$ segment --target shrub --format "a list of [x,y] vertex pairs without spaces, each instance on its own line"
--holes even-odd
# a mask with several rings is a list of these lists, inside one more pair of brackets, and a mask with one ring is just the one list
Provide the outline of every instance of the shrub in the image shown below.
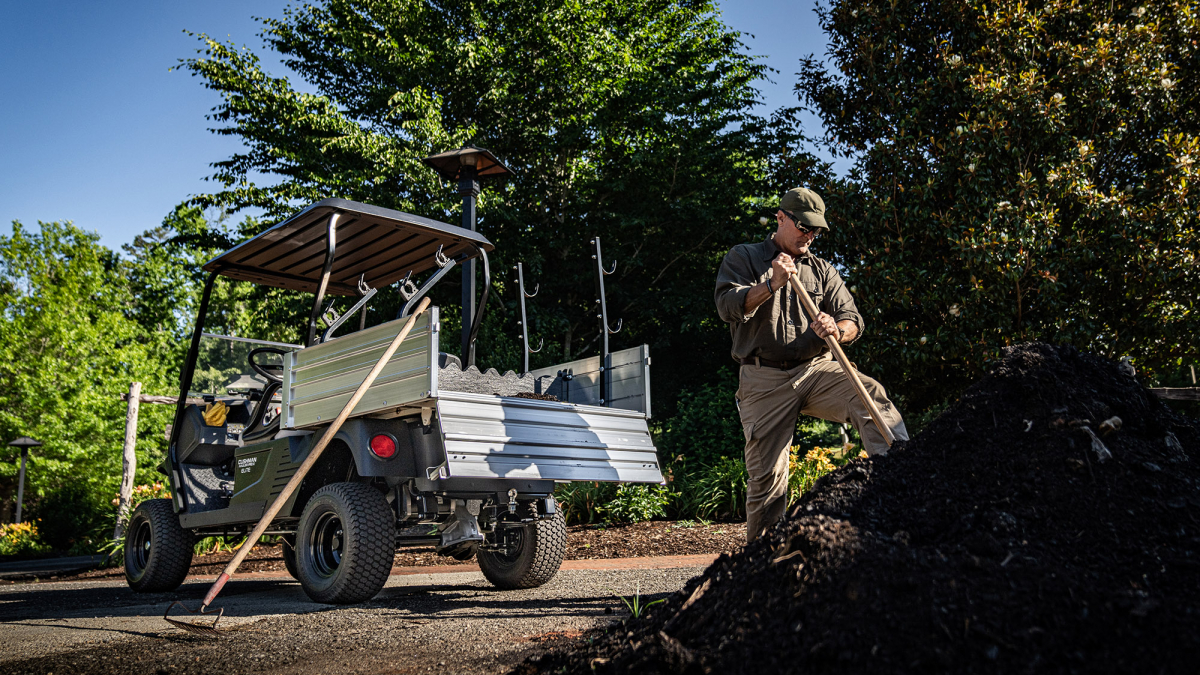
[[616,485],[612,483],[596,482],[574,482],[557,485],[555,492],[555,498],[559,508],[563,511],[564,517],[567,524],[589,524],[600,520],[601,506],[616,492]]
[[695,493],[696,517],[708,519],[740,519],[745,517],[745,502],[747,474],[744,462],[741,458],[721,457],[711,464],[702,468],[689,478],[689,488]]
[[717,382],[703,385],[696,390],[684,390],[678,395],[678,413],[663,424],[657,444],[665,457],[684,457],[692,465],[714,464],[721,457],[740,457],[744,446],[744,437],[735,400],[738,383],[737,376],[727,369],[723,369]]
[[40,530],[43,541],[55,550],[79,553],[91,552],[95,544],[93,540],[97,531],[109,522],[110,510],[103,501],[102,493],[95,492],[86,485],[79,483],[69,483],[43,497],[35,506],[35,514],[40,523]]
[[621,523],[635,523],[666,516],[666,507],[669,502],[669,492],[665,486],[644,484],[621,484],[611,498],[598,509],[604,514],[606,522]]
[[50,548],[40,541],[37,525],[32,521],[27,521],[23,523],[0,525],[0,555],[32,555],[47,552]]

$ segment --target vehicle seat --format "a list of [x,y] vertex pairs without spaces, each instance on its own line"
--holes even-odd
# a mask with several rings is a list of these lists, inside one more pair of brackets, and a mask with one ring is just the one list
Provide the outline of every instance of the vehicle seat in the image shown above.
[[273,402],[274,395],[281,387],[281,382],[271,380],[264,389],[262,396],[257,403],[241,437],[243,443],[272,437],[279,431],[281,414],[275,415],[265,426],[263,422]]
[[[231,460],[238,445],[237,438],[238,434],[237,427],[249,421],[249,412],[245,401],[224,401],[229,409],[224,423],[220,426],[209,426],[204,422],[202,406],[196,405],[188,405],[185,410],[176,448],[176,457],[178,462],[208,466],[219,466]],[[231,434],[229,426],[234,425],[235,431]]]

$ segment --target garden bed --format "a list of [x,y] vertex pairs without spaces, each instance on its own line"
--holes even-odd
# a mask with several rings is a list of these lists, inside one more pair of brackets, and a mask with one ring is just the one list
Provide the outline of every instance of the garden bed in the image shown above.
[[[745,523],[725,523],[705,524],[686,521],[650,521],[640,523],[608,526],[578,525],[568,527],[568,544],[565,558],[569,560],[679,555],[732,553],[740,549],[745,541]],[[432,548],[408,548],[399,550],[395,557],[395,566],[433,566],[474,564],[474,560],[464,561],[437,555]],[[260,546],[251,551],[239,572],[285,571],[280,545]],[[232,557],[231,551],[194,556],[190,574],[217,576]],[[117,566],[49,580],[120,579],[124,577],[123,567]]]

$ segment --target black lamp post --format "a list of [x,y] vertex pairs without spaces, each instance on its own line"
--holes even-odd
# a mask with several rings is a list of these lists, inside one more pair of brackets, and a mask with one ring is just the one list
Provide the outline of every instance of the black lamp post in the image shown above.
[[20,525],[22,516],[23,486],[28,456],[29,448],[42,446],[42,443],[31,438],[22,436],[7,445],[21,448],[21,462],[19,472],[19,480],[15,522]]
[[[466,146],[462,148],[427,157],[422,160],[446,180],[458,182],[458,190],[463,199],[462,227],[476,231],[476,198],[480,193],[480,179],[506,176],[514,173],[489,151],[473,146]],[[470,340],[472,320],[475,314],[476,283],[473,259],[463,263],[462,276],[462,352],[464,369],[474,364],[474,350]]]

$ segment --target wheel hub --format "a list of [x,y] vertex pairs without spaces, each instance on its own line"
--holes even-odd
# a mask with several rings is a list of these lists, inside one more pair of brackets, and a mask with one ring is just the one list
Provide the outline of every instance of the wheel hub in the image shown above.
[[308,544],[308,552],[316,572],[323,577],[328,577],[334,574],[340,565],[343,549],[344,530],[340,521],[336,514],[331,512],[322,514],[314,525]]

